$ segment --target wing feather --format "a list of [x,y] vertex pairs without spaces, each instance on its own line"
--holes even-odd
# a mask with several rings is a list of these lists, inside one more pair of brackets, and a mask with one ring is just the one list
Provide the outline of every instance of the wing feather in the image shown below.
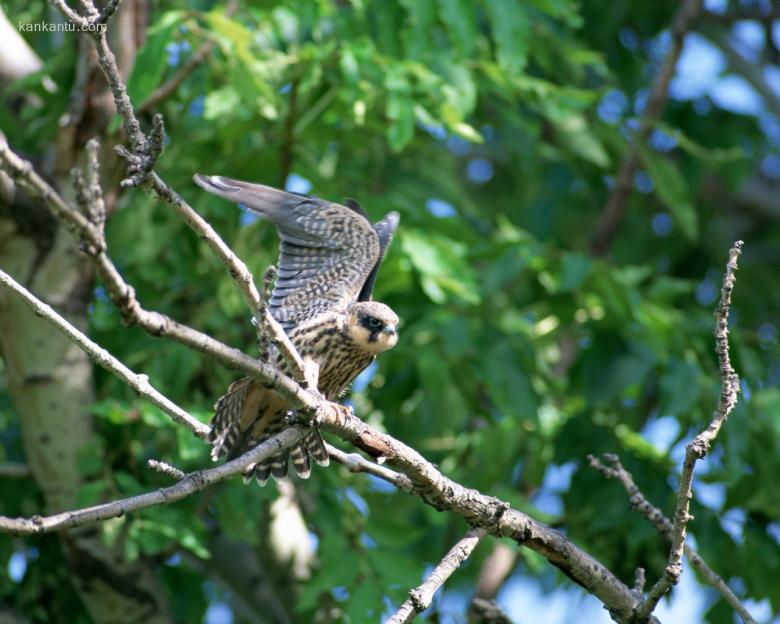
[[369,280],[372,287],[382,257],[398,220],[394,212],[376,225],[395,220],[386,236],[387,226],[376,230],[357,203],[350,200],[346,206],[290,193],[269,187],[218,176],[204,176],[197,174],[194,178],[195,182],[209,192],[244,205],[251,210],[266,217],[276,225],[281,240],[277,279],[269,305],[272,314],[288,332],[298,324],[321,313],[342,308],[360,298]]

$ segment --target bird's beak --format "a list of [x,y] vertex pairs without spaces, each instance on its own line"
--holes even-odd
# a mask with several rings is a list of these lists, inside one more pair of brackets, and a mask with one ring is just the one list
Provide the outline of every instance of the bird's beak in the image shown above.
[[386,325],[382,331],[386,334],[390,336],[394,336],[397,334],[396,327],[393,325]]

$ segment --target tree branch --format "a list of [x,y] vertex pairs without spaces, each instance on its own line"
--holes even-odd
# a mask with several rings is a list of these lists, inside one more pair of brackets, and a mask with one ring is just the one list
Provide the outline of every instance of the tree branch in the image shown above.
[[[309,413],[316,415],[315,422],[347,441],[352,442],[375,457],[383,457],[405,475],[406,479],[387,469],[345,457],[345,465],[359,465],[361,469],[397,484],[439,510],[448,510],[462,517],[474,526],[483,528],[491,534],[510,538],[544,556],[568,576],[602,601],[617,622],[628,622],[637,601],[631,590],[620,582],[610,571],[559,533],[499,500],[463,486],[449,479],[413,449],[385,434],[378,432],[355,416],[350,409],[328,402],[277,373],[271,384],[283,395],[283,384],[292,384],[291,403],[303,409],[302,415]],[[256,447],[243,456],[216,469],[193,473],[176,485],[136,497],[75,512],[68,512],[44,520],[0,518],[0,531],[33,534],[102,520],[148,506],[173,502],[207,485],[242,471],[249,464],[274,455],[284,448],[294,445],[306,433],[296,429],[289,429],[273,439],[267,454]],[[62,321],[52,315],[44,315],[44,319],[59,326]],[[78,337],[76,329],[62,330],[75,341]],[[205,431],[205,425],[198,423],[199,431]],[[90,346],[80,339],[79,347]],[[182,424],[191,428],[190,421],[184,420]],[[113,366],[109,371],[119,374]]]
[[31,476],[31,471],[28,465],[23,463],[11,462],[6,462],[4,463],[0,463],[0,478],[7,479],[12,479],[10,478],[19,479],[26,478]]
[[411,492],[413,488],[411,481],[407,476],[375,463],[367,460],[361,455],[356,453],[347,453],[327,443],[325,445],[330,457],[342,465],[350,472],[371,474],[388,482],[405,492]]
[[291,427],[253,448],[239,457],[219,466],[186,474],[181,480],[174,485],[131,497],[93,506],[43,517],[35,516],[28,518],[11,518],[0,515],[0,531],[19,536],[24,535],[37,535],[79,526],[120,516],[152,506],[169,504],[244,471],[250,465],[269,458],[293,446],[307,434],[306,430]]
[[[668,541],[672,540],[674,529],[672,521],[667,518],[661,510],[648,501],[634,481],[632,476],[622,465],[617,455],[608,453],[599,458],[589,455],[588,460],[591,467],[602,473],[605,477],[619,481],[628,494],[631,509],[642,514],[649,523]],[[704,577],[706,581],[716,589],[740,616],[746,624],[756,624],[751,615],[725,582],[703,559],[690,545],[684,544],[684,553],[693,567]],[[644,583],[644,571],[642,571],[635,588],[640,597]]]
[[593,256],[601,256],[609,249],[621,223],[633,185],[633,177],[640,163],[636,145],[646,140],[650,133],[654,123],[662,114],[668,95],[668,86],[674,74],[676,65],[681,53],[685,37],[701,9],[702,0],[685,0],[680,6],[672,22],[670,49],[654,81],[648,99],[641,116],[639,128],[632,139],[615,178],[613,189],[597,225],[590,247]]
[[31,308],[36,315],[49,322],[79,347],[97,364],[121,379],[139,395],[144,397],[167,414],[176,422],[186,426],[201,438],[205,438],[210,428],[187,413],[159,392],[151,385],[147,376],[136,374],[108,352],[91,340],[46,304],[38,299],[6,273],[0,269],[0,283]]
[[663,575],[651,589],[646,599],[637,610],[638,621],[642,622],[652,613],[658,602],[678,581],[682,571],[682,560],[687,524],[692,518],[689,513],[692,490],[693,473],[697,460],[706,456],[710,446],[736,404],[740,388],[739,379],[730,362],[728,339],[728,320],[738,258],[743,246],[742,241],[736,241],[731,249],[723,281],[719,303],[715,311],[715,328],[714,332],[722,385],[721,394],[710,424],[687,445],[677,496],[677,505],[673,518],[672,545],[668,562]]
[[418,614],[426,610],[431,604],[434,594],[459,567],[463,564],[486,534],[484,529],[470,529],[459,542],[452,547],[442,560],[433,570],[421,585],[409,592],[409,597],[393,615],[385,621],[385,624],[410,624]]

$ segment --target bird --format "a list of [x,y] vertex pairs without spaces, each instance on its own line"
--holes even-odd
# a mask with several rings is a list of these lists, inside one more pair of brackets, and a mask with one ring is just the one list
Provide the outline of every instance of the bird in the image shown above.
[[[343,395],[354,380],[379,354],[392,348],[397,343],[399,318],[390,307],[371,298],[377,275],[400,219],[398,213],[392,211],[373,225],[365,211],[355,200],[347,199],[340,204],[259,184],[224,177],[196,174],[193,180],[209,193],[237,203],[266,218],[276,226],[280,241],[277,275],[268,305],[269,312],[284,330],[306,364],[318,369],[317,390],[327,400],[334,401]],[[232,383],[215,404],[209,437],[214,461],[225,454],[229,461],[285,429],[294,410],[290,404],[271,387],[251,377],[245,377]],[[300,442],[289,450],[249,466],[244,474],[245,483],[253,478],[263,486],[271,476],[278,480],[287,476],[289,459],[300,478],[309,478],[312,462],[328,466],[329,456],[319,431],[314,427]],[[273,349],[269,359],[284,373],[288,373],[288,365],[278,350]]]

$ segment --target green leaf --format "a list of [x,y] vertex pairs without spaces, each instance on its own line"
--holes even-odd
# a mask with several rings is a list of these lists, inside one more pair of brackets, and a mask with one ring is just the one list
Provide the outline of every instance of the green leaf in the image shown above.
[[530,22],[523,3],[503,0],[486,0],[485,5],[497,51],[497,59],[499,64],[505,72],[511,75],[522,73],[528,62],[529,42],[531,29]]
[[592,260],[585,256],[575,253],[564,253],[563,258],[559,289],[564,292],[578,289],[591,271]]
[[226,86],[222,88],[212,91],[206,96],[204,104],[204,118],[208,120],[218,119],[224,116],[228,116],[232,113],[234,109],[240,105],[240,97],[236,89],[231,86]]
[[408,228],[399,235],[402,248],[414,266],[421,273],[421,283],[427,295],[434,301],[440,303],[446,301],[449,293],[469,303],[478,303],[479,295],[475,277],[471,268],[464,260],[465,249],[463,245],[445,237],[434,234],[425,234],[421,231]]
[[584,116],[567,112],[563,118],[554,120],[559,139],[563,145],[577,156],[601,168],[608,168],[610,164],[609,156],[600,141],[590,129]]
[[639,146],[639,153],[644,164],[654,183],[658,196],[674,217],[684,236],[691,241],[695,241],[698,236],[698,216],[689,194],[686,182],[679,169],[665,156],[656,152],[645,146]]
[[183,11],[168,11],[147,31],[147,37],[146,41],[136,57],[132,72],[128,81],[128,93],[133,102],[137,105],[143,102],[159,84],[168,66],[165,47],[171,41],[174,30],[182,20],[184,15]]
[[415,116],[413,99],[395,95],[391,95],[388,100],[387,107],[387,116],[392,122],[387,131],[387,136],[389,144],[392,150],[397,152],[404,148],[414,136],[414,126]]
[[448,33],[450,40],[462,57],[468,57],[472,55],[475,45],[477,32],[476,28],[478,23],[475,14],[473,2],[469,0],[439,0],[439,11],[442,20],[448,28]]

